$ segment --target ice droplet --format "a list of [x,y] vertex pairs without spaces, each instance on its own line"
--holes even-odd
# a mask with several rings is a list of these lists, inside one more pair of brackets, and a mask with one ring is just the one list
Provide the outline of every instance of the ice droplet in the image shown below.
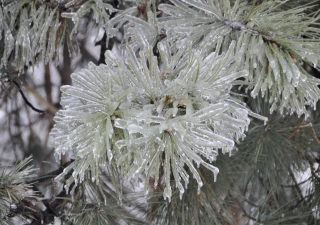
[[184,193],[184,190],[180,190],[179,197],[181,201]]
[[217,174],[219,173],[214,173],[214,182],[216,182],[217,178]]
[[126,120],[120,119],[116,118],[118,119],[115,119],[115,121],[114,125],[119,128],[122,129],[126,129],[128,124]]
[[127,141],[125,140],[120,140],[116,142],[115,145],[120,149],[125,146],[127,145]]

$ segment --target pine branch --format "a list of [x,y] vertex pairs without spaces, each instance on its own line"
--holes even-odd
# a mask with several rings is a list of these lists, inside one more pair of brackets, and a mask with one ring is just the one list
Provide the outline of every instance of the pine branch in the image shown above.
[[[97,22],[97,26],[100,27],[110,18],[107,10],[111,13],[119,11],[109,4],[105,3],[101,0],[91,1],[76,0],[58,1],[40,1],[42,0],[13,1],[5,0],[0,7],[0,32],[4,34],[3,38],[0,34],[0,49],[4,48],[0,55],[0,69],[5,68],[12,63],[15,67],[16,71],[22,72],[27,67],[33,66],[42,59],[46,63],[53,60],[57,65],[59,62],[59,49],[64,46],[66,40],[70,55],[78,51],[78,46],[76,34],[79,30],[80,20],[85,17],[88,13],[92,12],[92,20]],[[65,18],[70,18],[75,24],[74,26]]]
[[184,4],[174,0],[175,7],[164,4],[160,5],[159,9],[171,16],[161,19],[161,25],[173,33],[172,40],[183,45],[186,41],[192,42],[193,46],[206,53],[215,50],[219,36],[224,36],[224,46],[227,47],[234,38],[238,42],[235,51],[236,62],[239,67],[249,70],[250,74],[246,78],[247,84],[252,96],[256,97],[260,91],[272,104],[270,108],[271,112],[278,109],[281,113],[288,112],[309,116],[305,105],[310,105],[314,107],[320,96],[320,92],[316,85],[320,84],[319,80],[315,79],[302,68],[301,64],[305,62],[318,69],[319,56],[318,48],[319,42],[319,29],[317,21],[319,17],[317,13],[306,16],[305,12],[313,7],[309,4],[288,10],[279,10],[285,2],[263,1],[257,6],[238,1],[231,5],[230,1],[213,1],[209,2],[203,1],[197,2],[193,0],[183,0]]
[[[273,224],[316,223],[320,196],[319,173],[319,143],[320,129],[317,112],[313,112],[320,97],[319,82],[304,65],[319,69],[320,42],[319,15],[312,3],[303,5],[289,1],[195,0],[132,1],[76,0],[55,1],[29,0],[4,0],[0,8],[0,70],[4,71],[6,67],[20,72],[42,60],[46,63],[54,59],[59,64],[59,47],[67,47],[70,53],[78,51],[77,32],[90,32],[83,20],[93,21],[95,27],[105,29],[101,43],[100,66],[89,63],[88,68],[72,74],[72,85],[62,86],[61,109],[55,115],[55,124],[50,135],[56,154],[62,156],[71,151],[75,159],[55,171],[24,184],[5,176],[6,184],[13,183],[8,192],[0,191],[6,197],[0,208],[16,214],[25,223],[48,224],[58,217],[66,224],[220,224],[254,223]],[[44,185],[52,186],[51,198],[45,197],[41,190]],[[124,184],[129,180],[133,190],[137,186],[144,189],[133,194]],[[38,111],[25,97],[19,86],[14,82],[27,105]],[[311,170],[309,177],[300,182],[297,176]],[[36,192],[37,196],[23,196],[26,190]],[[139,204],[144,196],[148,196],[148,203]],[[305,115],[305,121],[291,114]],[[13,129],[8,121],[10,135],[14,135]],[[16,118],[15,127],[21,124]],[[24,170],[30,176],[31,169]],[[5,220],[10,214],[4,212]],[[23,132],[19,130],[19,141]]]
[[17,209],[21,201],[25,201],[29,198],[35,197],[36,193],[33,193],[31,185],[24,183],[23,179],[27,179],[30,178],[35,177],[35,169],[32,168],[32,166],[28,166],[32,159],[30,156],[12,168],[10,172],[8,168],[4,168],[0,176],[0,200],[1,198],[0,205],[0,210],[1,214],[0,221],[2,224],[6,223],[7,217],[6,213],[10,211],[12,207],[17,206],[16,209]]

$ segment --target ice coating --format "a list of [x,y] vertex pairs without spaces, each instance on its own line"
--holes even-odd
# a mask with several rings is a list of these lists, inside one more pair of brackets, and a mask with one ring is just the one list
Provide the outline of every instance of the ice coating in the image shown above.
[[[229,51],[221,55],[213,54],[203,57],[200,52],[186,48],[171,52],[168,42],[160,42],[158,47],[161,57],[165,57],[166,67],[159,68],[158,62],[153,55],[152,48],[148,46],[142,49],[137,56],[132,49],[128,49],[128,56],[123,63],[113,52],[107,51],[106,56],[106,65],[96,66],[90,63],[88,68],[72,75],[74,86],[65,86],[61,88],[63,109],[58,112],[55,118],[56,124],[51,133],[57,154],[64,154],[69,148],[74,148],[78,158],[81,163],[77,163],[72,174],[72,182],[81,183],[87,170],[91,170],[92,180],[98,182],[98,166],[115,161],[117,166],[128,178],[137,177],[144,173],[146,182],[152,177],[157,187],[160,177],[159,170],[162,166],[164,173],[164,183],[165,187],[163,196],[170,201],[172,193],[170,178],[173,174],[175,186],[182,196],[189,182],[190,174],[198,184],[198,193],[203,183],[197,170],[202,166],[212,171],[216,180],[219,170],[212,165],[218,154],[217,149],[221,149],[223,153],[230,152],[234,148],[235,142],[244,137],[250,121],[249,117],[250,113],[246,106],[230,96],[231,82],[238,78],[248,76],[248,70],[237,71],[229,68],[229,64],[233,61],[231,53],[235,46],[234,42],[230,47]],[[168,71],[168,75],[165,80],[161,71]]]

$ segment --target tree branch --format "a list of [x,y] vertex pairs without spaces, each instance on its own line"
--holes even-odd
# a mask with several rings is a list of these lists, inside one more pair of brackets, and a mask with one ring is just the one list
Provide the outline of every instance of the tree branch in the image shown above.
[[18,90],[20,93],[23,99],[28,106],[33,110],[39,113],[46,113],[46,111],[41,110],[34,107],[28,100],[21,89],[18,83],[14,80],[8,80],[12,82],[17,86]]
[[30,92],[42,103],[49,109],[47,110],[54,114],[59,110],[53,105],[49,102],[44,99],[38,92],[28,85],[25,85],[26,90]]

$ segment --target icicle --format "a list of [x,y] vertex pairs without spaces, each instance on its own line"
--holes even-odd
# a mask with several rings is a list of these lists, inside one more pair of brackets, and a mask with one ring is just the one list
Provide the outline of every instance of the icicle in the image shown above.
[[161,101],[159,105],[156,110],[159,115],[160,115],[165,105],[164,102]]
[[202,182],[198,182],[198,186],[197,193],[199,196],[201,188],[203,185],[203,183]]
[[181,201],[184,193],[184,189],[182,190],[180,190],[179,197]]

